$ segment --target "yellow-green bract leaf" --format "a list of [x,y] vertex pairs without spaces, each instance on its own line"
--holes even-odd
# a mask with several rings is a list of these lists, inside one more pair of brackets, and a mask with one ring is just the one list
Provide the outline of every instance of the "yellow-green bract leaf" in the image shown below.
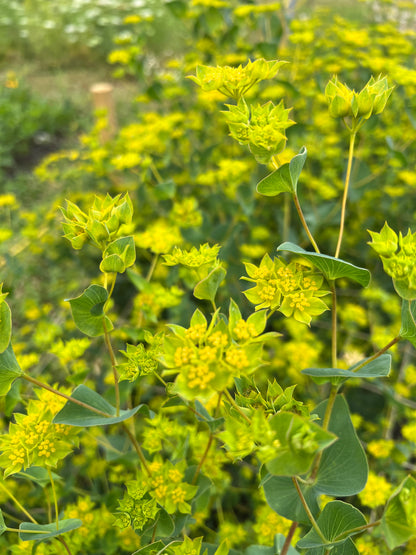
[[82,521],[79,519],[66,519],[58,522],[58,530],[57,527],[56,522],[49,524],[43,525],[26,522],[21,523],[19,527],[19,538],[23,541],[40,541],[54,537],[76,529],[82,526]]
[[4,298],[1,294],[1,285],[0,288],[0,353],[3,353],[7,348],[10,342],[11,336],[11,312],[9,307]]
[[416,535],[416,481],[413,477],[408,476],[390,498],[385,509],[382,519],[382,527],[387,545],[392,550],[404,543]]
[[297,184],[306,159],[307,153],[306,147],[302,147],[299,153],[293,157],[289,163],[284,164],[274,172],[266,177],[257,184],[257,192],[266,196],[275,196],[282,192],[296,193],[297,189]]
[[103,254],[103,259],[100,265],[100,270],[104,272],[112,272],[123,273],[127,268],[132,266],[136,259],[136,253],[134,239],[131,235],[127,237],[122,237],[114,241],[108,245]]
[[327,504],[317,519],[317,523],[327,541],[325,543],[323,540],[313,528],[297,543],[297,547],[303,549],[310,549],[324,547],[327,549],[333,546],[343,544],[350,535],[359,533],[359,531],[349,532],[366,524],[364,516],[360,511],[350,504],[337,500]]
[[62,409],[58,412],[53,421],[54,423],[82,427],[86,427],[108,425],[121,422],[129,418],[138,412],[148,412],[147,405],[139,405],[132,409],[128,410],[121,410],[119,416],[116,415],[116,409],[101,396],[98,393],[83,385],[76,387],[71,396],[72,397],[108,415],[108,416],[101,415],[70,401],[67,402]]
[[202,280],[195,286],[194,291],[194,296],[199,299],[204,300],[214,301],[218,288],[220,284],[226,276],[226,271],[222,266],[218,266],[209,273],[207,277]]
[[104,320],[106,331],[114,329],[110,319],[104,314],[103,309],[105,303],[108,297],[108,293],[106,289],[99,285],[91,285],[78,297],[69,300],[71,307],[73,317],[76,325],[85,334],[93,337],[104,334]]
[[335,435],[322,429],[321,427],[305,418],[293,413],[283,411],[273,416],[270,420],[270,427],[275,432],[278,443],[276,450],[276,457],[272,460],[266,463],[266,467],[269,472],[274,475],[287,476],[292,476],[306,473],[310,467],[317,453],[328,446],[336,440]]
[[307,251],[295,244],[290,242],[285,242],[278,247],[276,251],[287,251],[296,254],[298,254],[310,262],[322,272],[326,279],[331,280],[344,277],[348,278],[356,282],[365,287],[367,287],[370,281],[371,274],[367,269],[361,268],[340,259],[326,255]]
[[14,380],[18,377],[23,374],[23,372],[20,367],[15,357],[11,343],[9,343],[8,347],[4,352],[0,353],[0,396],[3,396],[7,394]]

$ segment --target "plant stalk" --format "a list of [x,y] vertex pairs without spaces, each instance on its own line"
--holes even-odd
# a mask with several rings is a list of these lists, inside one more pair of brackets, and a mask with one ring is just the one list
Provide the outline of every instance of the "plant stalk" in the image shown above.
[[351,131],[350,138],[349,152],[348,159],[347,168],[344,187],[344,192],[342,202],[340,225],[338,240],[335,254],[335,258],[339,257],[340,250],[342,242],[345,222],[346,207],[352,166],[353,157],[356,134],[356,130]]
[[297,211],[303,227],[315,251],[315,252],[319,254],[320,252],[319,248],[308,226],[302,210],[299,201],[298,197],[296,193],[293,193],[292,196]]
[[59,514],[58,505],[55,486],[52,473],[49,467],[47,467],[47,471],[49,476],[49,478],[51,485],[54,503],[55,510],[56,528],[58,531],[59,529]]
[[387,351],[402,339],[400,335],[398,335],[385,346],[363,362],[352,371],[356,372],[369,363],[376,359]]
[[145,458],[142,450],[136,438],[129,428],[125,422],[122,422],[122,425],[133,445],[145,470],[149,477],[153,476]]
[[116,415],[119,416],[120,414],[120,399],[119,382],[119,378],[116,366],[117,365],[113,349],[111,343],[108,330],[107,329],[105,321],[105,316],[103,320],[104,333],[104,337],[107,349],[110,357],[113,374],[115,391],[116,407]]
[[328,541],[323,534],[311,512],[309,507],[304,497],[296,477],[297,476],[293,476],[292,479],[299,496],[302,504],[307,515],[314,529],[323,542],[327,545]]
[[295,532],[298,525],[298,523],[296,522],[292,522],[291,526],[287,535],[284,543],[280,552],[280,555],[287,555],[289,549]]
[[29,519],[32,523],[37,524],[39,524],[21,504],[7,487],[1,482],[0,481],[0,486],[7,495],[12,499],[15,504]]

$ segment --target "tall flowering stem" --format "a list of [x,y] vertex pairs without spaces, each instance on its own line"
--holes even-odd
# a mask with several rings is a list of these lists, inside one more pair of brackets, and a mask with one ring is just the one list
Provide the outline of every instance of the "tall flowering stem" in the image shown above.
[[348,161],[346,175],[345,179],[344,192],[342,202],[340,225],[338,240],[335,254],[335,258],[338,258],[340,251],[342,242],[345,223],[346,206],[347,202],[351,173],[353,157],[355,142],[356,135],[356,131],[352,131],[350,135],[350,140]]

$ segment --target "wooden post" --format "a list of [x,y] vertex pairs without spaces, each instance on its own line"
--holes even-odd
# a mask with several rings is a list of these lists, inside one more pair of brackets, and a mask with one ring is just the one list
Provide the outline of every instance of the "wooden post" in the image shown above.
[[93,106],[95,111],[100,110],[105,111],[108,121],[107,127],[101,130],[100,137],[103,144],[113,138],[117,130],[117,125],[113,92],[113,86],[108,83],[97,83],[91,86],[90,91],[92,95]]

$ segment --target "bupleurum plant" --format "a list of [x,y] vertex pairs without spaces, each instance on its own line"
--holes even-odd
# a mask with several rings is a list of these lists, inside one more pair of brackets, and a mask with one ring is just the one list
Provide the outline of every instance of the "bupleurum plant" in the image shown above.
[[[283,103],[252,101],[254,87],[260,80],[273,78],[284,62],[259,60],[235,68],[198,66],[194,81],[206,91],[217,91],[235,101],[222,114],[233,138],[242,146],[247,146],[257,162],[273,170],[258,183],[257,192],[270,198],[286,192],[291,196],[311,250],[286,240],[277,247],[278,257],[265,252],[259,264],[246,262],[244,280],[251,285],[243,293],[254,309],[245,310],[243,299],[223,299],[217,294],[227,275],[227,257],[220,258],[221,245],[182,248],[179,224],[154,221],[144,233],[134,230],[133,204],[128,193],[95,198],[85,210],[70,200],[62,210],[64,235],[76,251],[94,246],[100,277],[78,296],[68,300],[76,328],[99,345],[100,338],[108,357],[107,368],[101,368],[87,381],[87,370],[69,375],[65,385],[51,385],[22,369],[12,345],[11,310],[0,287],[0,394],[10,400],[20,379],[34,386],[33,394],[22,400],[22,409],[14,412],[8,431],[0,436],[0,464],[5,471],[0,487],[8,502],[13,502],[26,518],[17,528],[5,523],[16,519],[7,508],[0,515],[0,532],[18,533],[19,541],[12,553],[23,553],[27,542],[33,542],[33,552],[52,553],[58,548],[67,553],[126,553],[186,555],[241,553],[240,544],[247,543],[246,555],[329,555],[355,555],[366,546],[366,531],[384,540],[384,552],[397,553],[416,535],[416,480],[409,474],[395,487],[369,470],[367,456],[355,430],[358,418],[353,418],[342,390],[348,380],[375,380],[389,376],[392,356],[386,352],[404,339],[416,346],[415,234],[398,235],[386,224],[380,233],[371,232],[373,249],[379,254],[402,302],[401,329],[379,350],[346,366],[339,358],[340,317],[337,300],[338,283],[348,281],[366,289],[370,282],[370,271],[340,258],[356,136],[368,119],[384,111],[392,89],[385,77],[370,80],[359,94],[334,78],[325,90],[331,116],[342,119],[351,138],[334,255],[324,253],[309,227],[297,191],[307,153],[306,146],[286,162],[287,130],[293,124]],[[325,366],[303,368],[301,376],[322,387],[321,403],[296,398],[296,382],[285,388],[263,371],[266,364],[278,358],[286,343],[273,326],[279,317],[305,330],[325,312],[330,312],[330,343]],[[132,330],[119,326],[114,306],[117,278],[125,273],[140,291],[136,308],[140,314]],[[59,496],[62,466],[68,459],[85,469],[83,488],[89,487],[90,496],[72,503]],[[198,306],[186,320],[162,325],[160,314],[166,306],[176,307],[182,294],[173,292],[172,276],[185,282]],[[16,481],[26,480],[45,491],[45,507],[30,511],[15,495]],[[232,506],[234,496],[244,490],[247,511],[259,511],[252,532],[234,521],[224,519],[223,505],[230,506],[240,516],[244,508]],[[368,444],[368,454],[379,459],[389,457],[392,447],[387,440]],[[146,275],[135,269],[136,247],[149,251],[149,267]],[[173,209],[191,222],[200,224],[195,202]],[[61,347],[61,357],[81,352],[88,347],[79,343]],[[165,276],[167,287],[151,288],[154,274]],[[142,326],[146,309],[151,315],[152,331]],[[107,493],[108,506],[98,506],[102,487]],[[255,537],[266,537],[274,546],[257,545]],[[119,357],[113,347],[114,341],[124,342]],[[102,537],[95,532],[102,525]]]

